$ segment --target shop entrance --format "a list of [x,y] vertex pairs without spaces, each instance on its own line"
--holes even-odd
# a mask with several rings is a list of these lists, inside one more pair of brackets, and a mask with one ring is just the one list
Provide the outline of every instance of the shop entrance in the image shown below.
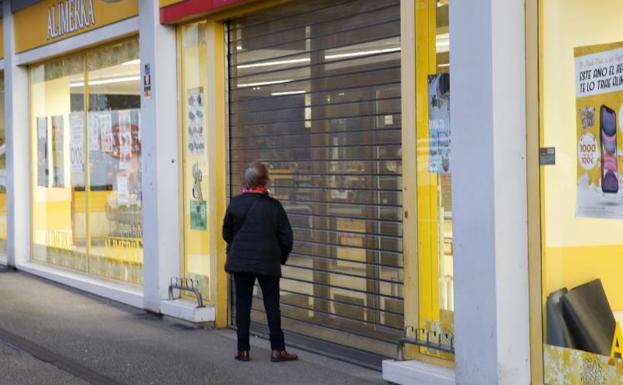
[[[400,0],[321,0],[278,7],[229,22],[228,27],[230,161],[230,195],[237,195],[241,191],[240,175],[249,162],[260,159],[271,167],[273,196],[283,203],[294,229],[295,246],[282,278],[282,313],[284,330],[385,356],[393,356],[404,329],[402,227]],[[266,323],[260,291],[257,287],[252,319],[260,324]]]

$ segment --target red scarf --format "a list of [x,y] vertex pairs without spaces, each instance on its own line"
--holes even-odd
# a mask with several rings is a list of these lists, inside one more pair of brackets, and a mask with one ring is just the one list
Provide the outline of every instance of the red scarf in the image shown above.
[[269,191],[266,186],[262,185],[259,185],[252,188],[245,188],[241,191],[244,193],[251,193],[264,194],[268,195],[269,193]]

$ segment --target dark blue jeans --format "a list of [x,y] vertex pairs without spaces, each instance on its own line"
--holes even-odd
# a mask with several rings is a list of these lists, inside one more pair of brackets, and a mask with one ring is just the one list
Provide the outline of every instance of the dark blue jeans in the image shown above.
[[268,324],[270,335],[271,348],[274,350],[281,350],[285,349],[284,335],[281,328],[280,299],[279,277],[265,276],[246,273],[234,273],[235,290],[236,300],[236,320],[238,344],[238,351],[250,350],[249,339],[250,317],[253,295],[253,289],[256,277],[261,288]]

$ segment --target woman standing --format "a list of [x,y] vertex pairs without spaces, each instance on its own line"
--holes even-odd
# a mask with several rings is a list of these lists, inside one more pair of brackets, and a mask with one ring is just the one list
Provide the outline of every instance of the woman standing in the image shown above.
[[232,199],[227,209],[223,226],[223,237],[227,244],[227,259],[225,270],[234,276],[236,303],[236,319],[238,343],[238,352],[235,358],[242,361],[249,361],[249,338],[250,316],[254,283],[257,278],[261,288],[270,334],[271,350],[271,361],[276,362],[297,360],[297,355],[285,351],[284,335],[281,328],[279,280],[281,276],[281,265],[286,263],[293,244],[293,235],[287,215],[280,202],[270,197],[267,185],[270,179],[266,165],[259,162],[253,162],[245,169],[243,180],[244,187],[243,193]]

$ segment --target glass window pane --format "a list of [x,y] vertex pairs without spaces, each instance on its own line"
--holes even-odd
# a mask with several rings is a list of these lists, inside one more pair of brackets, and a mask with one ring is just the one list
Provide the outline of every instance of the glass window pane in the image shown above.
[[205,127],[206,117],[205,99],[207,87],[208,63],[206,39],[206,22],[199,22],[182,27],[182,88],[183,92],[182,115],[182,151],[184,188],[183,186],[184,232],[184,276],[199,280],[200,289],[206,299],[210,299],[209,292],[210,264],[210,231],[208,218],[211,208],[208,198],[209,186],[207,139]]
[[92,258],[91,272],[99,276],[138,284],[142,284],[142,239],[143,235],[142,216],[140,93],[140,68],[138,42],[137,38],[89,51],[87,55],[89,106],[88,120],[89,154],[89,206],[90,250]]
[[87,222],[85,184],[85,147],[84,124],[85,113],[84,56],[74,55],[35,66],[30,69],[32,146],[32,177],[33,195],[32,220],[33,260],[86,272],[90,269],[87,255]]
[[541,147],[555,147],[556,164],[541,167],[542,291],[543,308],[544,380],[546,384],[621,384],[620,357],[615,357],[616,362],[609,363],[616,322],[623,320],[623,235],[622,133],[623,94],[620,85],[620,76],[623,72],[623,27],[616,21],[623,10],[623,3],[615,0],[600,0],[598,8],[585,1],[546,0],[540,2],[542,7],[541,93],[541,116],[540,131]]
[[[418,0],[416,5],[424,15],[435,24],[435,34],[424,33],[417,38],[421,48],[415,53],[424,59],[419,60],[420,68],[416,68],[417,74],[417,99],[421,101],[418,105],[421,109],[421,117],[418,121],[417,134],[417,184],[418,224],[419,302],[420,328],[443,334],[454,334],[454,303],[452,229],[450,132],[449,48],[449,22],[448,18],[449,0]],[[431,349],[420,349],[423,353],[447,359],[453,359],[452,355]],[[429,64],[425,65],[427,59]]]

